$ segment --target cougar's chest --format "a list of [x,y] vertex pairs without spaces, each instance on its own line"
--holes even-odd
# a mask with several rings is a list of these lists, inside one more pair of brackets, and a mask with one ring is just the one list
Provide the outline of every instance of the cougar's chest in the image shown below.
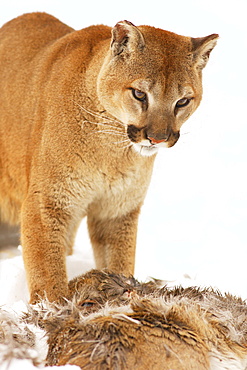
[[116,168],[113,173],[101,173],[101,188],[92,206],[93,211],[95,212],[103,218],[111,218],[118,217],[131,211],[139,206],[143,201],[150,181],[152,169],[152,164],[138,161],[128,167],[125,166]]

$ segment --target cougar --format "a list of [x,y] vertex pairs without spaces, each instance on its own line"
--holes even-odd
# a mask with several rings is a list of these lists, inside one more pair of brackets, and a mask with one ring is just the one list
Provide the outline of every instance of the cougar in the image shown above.
[[113,29],[103,25],[94,26],[75,31],[52,16],[44,13],[31,13],[19,17],[5,24],[0,31],[0,196],[1,220],[21,225],[21,242],[31,302],[35,302],[46,293],[49,300],[56,300],[68,294],[65,255],[72,252],[75,235],[82,218],[86,216],[97,268],[108,268],[117,273],[134,274],[136,239],[138,216],[148,188],[155,158],[159,148],[173,146],[178,140],[181,126],[199,105],[202,95],[202,72],[218,37],[217,33],[201,38],[190,38],[149,26],[137,27],[127,21],[118,22]]

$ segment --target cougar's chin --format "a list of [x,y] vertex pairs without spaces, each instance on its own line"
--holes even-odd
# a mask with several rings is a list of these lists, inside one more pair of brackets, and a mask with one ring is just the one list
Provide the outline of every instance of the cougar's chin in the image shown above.
[[144,145],[146,144],[141,142],[139,143],[133,143],[133,147],[135,151],[139,153],[140,155],[145,156],[151,156],[157,153],[159,149],[159,146],[153,145]]

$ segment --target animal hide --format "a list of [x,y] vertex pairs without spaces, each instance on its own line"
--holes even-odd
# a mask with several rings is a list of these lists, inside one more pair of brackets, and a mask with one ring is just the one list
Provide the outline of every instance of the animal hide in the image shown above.
[[160,286],[160,282],[154,280],[148,283],[140,283],[132,277],[126,277],[106,271],[93,270],[69,282],[70,300],[63,306],[43,301],[38,308],[31,308],[27,318],[47,331],[49,349],[47,357],[47,365],[54,365],[75,364],[86,370],[99,369],[117,369],[160,370],[177,369],[181,370],[228,369],[247,369],[247,307],[245,302],[228,294],[224,295],[211,289],[187,288],[178,287],[172,289]]

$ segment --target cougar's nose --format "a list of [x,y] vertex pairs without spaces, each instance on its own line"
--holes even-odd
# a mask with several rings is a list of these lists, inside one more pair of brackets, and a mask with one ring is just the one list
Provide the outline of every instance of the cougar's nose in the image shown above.
[[169,138],[169,136],[165,136],[164,138],[160,139],[155,139],[154,137],[148,136],[148,138],[151,144],[158,144],[163,142],[167,142],[167,141]]

